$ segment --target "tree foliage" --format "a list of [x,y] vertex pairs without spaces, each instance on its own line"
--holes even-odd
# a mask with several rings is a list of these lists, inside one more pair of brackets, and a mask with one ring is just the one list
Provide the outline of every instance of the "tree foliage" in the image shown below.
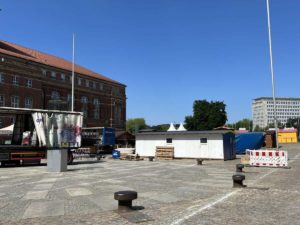
[[243,119],[238,121],[238,122],[230,124],[228,124],[228,126],[233,128],[237,130],[240,128],[245,128],[250,131],[252,130],[253,124],[252,120],[250,119],[245,118]]
[[206,100],[195,100],[193,106],[193,116],[186,116],[185,121],[185,126],[187,130],[212,130],[212,129],[217,127],[222,126],[226,123],[227,119],[227,114],[225,110],[226,105],[222,102],[218,101],[213,101],[209,102]]
[[296,118],[290,118],[287,120],[286,127],[290,127],[299,128],[300,126],[300,117]]
[[153,129],[157,131],[167,131],[169,129],[170,125],[171,124],[158,124],[160,125],[155,125],[151,126],[151,129]]
[[143,129],[147,128],[147,126],[144,118],[131,118],[133,119],[128,119],[126,122],[126,130],[130,132],[135,134],[136,133],[141,129]]

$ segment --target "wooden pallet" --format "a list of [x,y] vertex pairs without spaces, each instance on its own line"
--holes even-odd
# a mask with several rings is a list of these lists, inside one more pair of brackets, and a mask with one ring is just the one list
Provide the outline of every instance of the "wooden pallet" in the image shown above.
[[155,158],[159,160],[173,160],[174,156],[174,147],[172,146],[158,146],[157,145],[156,150]]

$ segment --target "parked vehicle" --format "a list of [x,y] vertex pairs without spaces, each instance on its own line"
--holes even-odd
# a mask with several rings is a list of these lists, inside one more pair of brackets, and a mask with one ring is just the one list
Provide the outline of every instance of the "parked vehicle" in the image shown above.
[[9,144],[0,145],[0,159],[1,165],[10,164],[14,164],[18,165],[22,163],[31,162],[40,163],[41,159],[45,159],[47,156],[47,150],[52,149],[69,149],[68,160],[69,164],[73,159],[71,152],[71,149],[78,149],[81,145],[82,112],[72,112],[51,110],[29,109],[20,108],[0,107],[0,112],[1,116],[13,116],[14,118],[13,130]]
[[81,148],[76,149],[72,150],[74,159],[75,158],[88,157],[97,157],[97,159],[100,159],[104,153],[108,153],[112,151],[113,147],[115,144],[115,130],[114,128],[102,127],[84,127],[86,128],[82,128],[82,144]]

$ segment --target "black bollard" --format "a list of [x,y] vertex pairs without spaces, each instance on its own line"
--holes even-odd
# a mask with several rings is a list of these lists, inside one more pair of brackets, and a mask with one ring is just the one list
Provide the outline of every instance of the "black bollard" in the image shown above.
[[149,161],[153,161],[154,157],[152,156],[150,156],[149,159]]
[[197,163],[197,165],[203,165],[202,162],[203,164],[203,159],[196,159]]
[[245,180],[245,175],[240,174],[236,174],[232,176],[233,182],[233,187],[236,188],[242,188],[247,186],[243,184],[243,180]]
[[242,164],[236,164],[236,172],[243,172],[244,165]]
[[118,211],[122,212],[125,211],[131,211],[132,209],[132,200],[137,199],[137,192],[135,191],[119,191],[114,193],[114,199],[117,200],[118,200]]

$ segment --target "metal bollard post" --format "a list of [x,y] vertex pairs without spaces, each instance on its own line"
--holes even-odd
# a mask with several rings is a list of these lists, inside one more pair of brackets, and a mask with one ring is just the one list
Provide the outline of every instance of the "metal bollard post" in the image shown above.
[[236,164],[236,172],[243,172],[244,165],[242,164]]
[[150,156],[149,159],[149,161],[153,161],[154,157],[152,156]]
[[137,199],[137,192],[135,191],[119,191],[114,193],[114,199],[117,200],[118,200],[118,211],[122,212],[123,211],[131,211],[132,209],[132,200]]
[[243,188],[247,186],[243,184],[243,180],[245,180],[245,175],[240,174],[236,174],[232,176],[233,182],[233,187],[236,188]]
[[203,159],[196,159],[197,163],[197,165],[203,165],[202,162],[203,164]]

